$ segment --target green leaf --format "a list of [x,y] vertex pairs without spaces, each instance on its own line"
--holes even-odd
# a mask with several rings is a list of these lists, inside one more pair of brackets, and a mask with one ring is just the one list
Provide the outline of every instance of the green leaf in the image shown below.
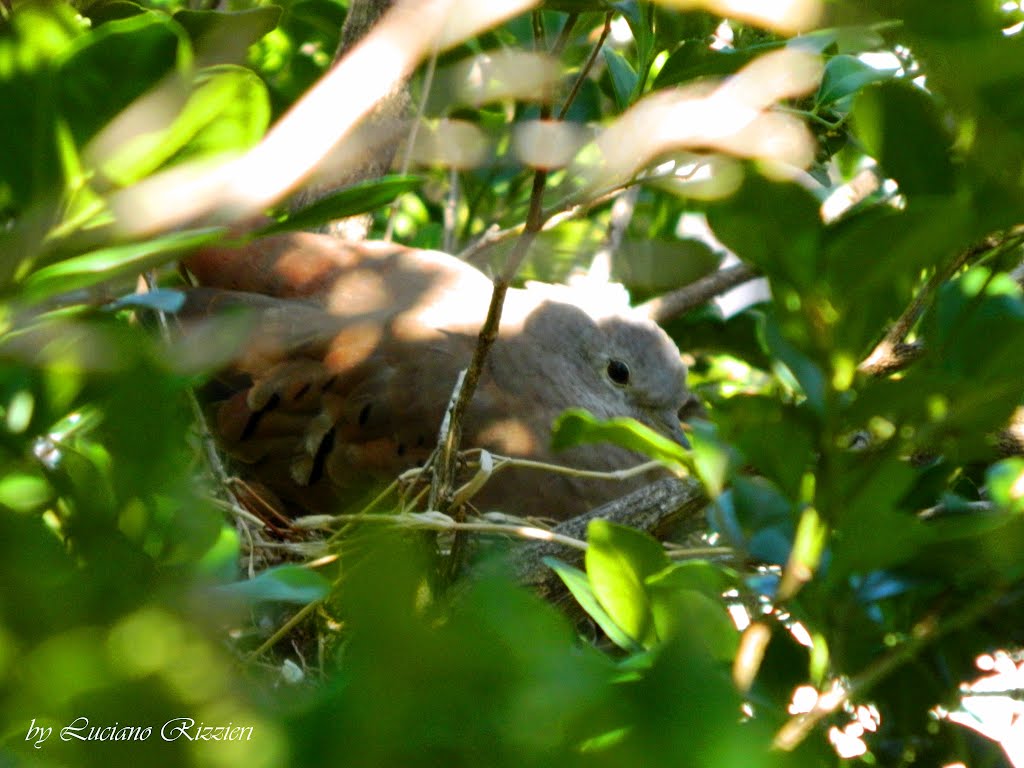
[[171,159],[175,163],[202,158],[225,152],[241,152],[255,145],[264,135],[271,119],[270,102],[265,83],[248,68],[229,65],[222,65],[202,70],[195,79],[195,89],[172,128],[168,140],[182,148]]
[[107,247],[50,265],[30,274],[21,284],[23,298],[33,301],[95,285],[101,282],[146,270],[168,261],[181,252],[216,242],[224,233],[224,228],[214,227],[205,229],[177,232],[141,242]]
[[217,540],[207,549],[197,563],[198,572],[209,578],[226,581],[236,577],[241,547],[238,533],[235,527],[229,525],[221,524]]
[[695,473],[711,497],[716,498],[723,490],[733,468],[735,451],[719,438],[716,426],[706,422],[698,421],[691,424],[692,460]]
[[116,21],[151,12],[138,4],[129,0],[113,0],[109,2],[97,2],[84,9],[84,13],[92,22],[95,28],[112,21]]
[[[977,369],[992,366],[998,359],[997,353],[1004,344],[1012,344],[1021,331],[1024,320],[1024,303],[1021,299],[1021,288],[1005,275],[994,275],[986,267],[974,267],[957,279],[943,285],[937,299],[934,314],[928,321],[936,345],[945,353],[943,362],[949,371],[961,375],[973,375]],[[977,344],[978,339],[986,339],[986,345]],[[996,345],[999,349],[993,350],[990,345]]]
[[1024,512],[1024,458],[1014,457],[999,462],[989,467],[986,473],[986,485],[992,499],[998,506],[1017,514]]
[[655,32],[653,28],[653,16],[648,7],[640,8],[639,3],[632,0],[617,3],[617,8],[626,20],[630,28],[636,48],[638,62],[641,69],[649,66],[652,58],[655,42]]
[[205,69],[196,78],[194,88],[171,125],[161,130],[144,132],[132,137],[110,155],[101,161],[104,174],[122,186],[133,184],[169,162],[177,163],[227,152],[240,153],[257,143],[264,133],[270,121],[269,96],[261,79],[248,69],[227,65]]
[[897,182],[901,192],[908,196],[950,194],[955,190],[957,176],[951,155],[951,138],[932,95],[913,85],[902,81],[890,81],[863,90],[854,103],[853,112],[855,132],[870,153],[877,158],[884,172]]
[[391,175],[358,183],[322,198],[314,203],[290,214],[283,220],[265,227],[257,232],[256,237],[283,232],[314,229],[328,222],[374,210],[415,189],[422,183],[422,178],[414,175]]
[[61,64],[58,77],[58,94],[62,112],[78,146],[82,147],[116,116],[137,99],[173,73],[183,74],[191,64],[191,51],[185,32],[167,16],[157,13],[147,13],[104,24],[83,39]]
[[757,560],[783,565],[788,559],[795,533],[794,516],[794,505],[791,499],[784,496],[773,486],[761,477],[736,477],[732,486],[732,504],[735,511],[735,522],[742,538],[737,543],[749,551]]
[[906,210],[895,210],[887,206],[869,209],[844,219],[828,229],[822,251],[822,260],[828,280],[830,304],[840,316],[833,326],[834,347],[858,358],[866,353],[877,338],[881,327],[893,321],[908,304],[919,285],[921,271],[946,264],[969,246],[974,226],[972,212],[955,198],[920,199]]
[[651,601],[651,609],[658,637],[662,639],[685,634],[689,640],[699,639],[711,657],[724,661],[732,661],[738,646],[739,634],[723,603],[722,595],[732,584],[720,570],[705,562],[693,562],[675,565],[647,579],[646,584]]
[[807,399],[807,403],[813,412],[820,417],[825,413],[826,378],[820,366],[784,335],[777,318],[772,315],[766,315],[763,329],[765,343],[769,351],[792,375]]
[[217,587],[215,592],[242,599],[250,603],[278,602],[294,604],[306,604],[325,598],[330,591],[331,582],[321,574],[313,570],[295,565],[286,565],[268,569],[258,574],[255,578]]
[[691,465],[691,459],[682,446],[634,419],[619,417],[603,421],[596,418],[583,409],[569,409],[560,415],[553,425],[552,448],[557,451],[583,444],[609,442],[624,448],[644,454],[678,472]]
[[758,267],[772,280],[784,280],[802,292],[811,288],[820,280],[819,257],[823,229],[819,212],[819,202],[806,190],[794,183],[773,183],[756,176],[749,176],[740,190],[729,200],[708,208],[708,220],[716,236],[742,259]]
[[56,3],[35,2],[19,4],[6,28],[1,28],[3,35],[3,44],[0,71],[8,75],[16,68],[21,71],[35,71],[54,61],[66,53],[70,44],[85,33],[85,27],[76,20],[76,14],[72,6]]
[[625,109],[630,105],[632,96],[638,81],[638,75],[630,63],[618,52],[605,46],[602,50],[610,75],[613,93],[618,107],[620,111]]
[[649,648],[659,640],[653,621],[649,597],[645,584],[646,579],[669,566],[670,562],[661,545],[650,536],[632,528],[597,519],[588,524],[588,547],[585,560],[588,579],[598,601],[615,623],[635,642]]
[[687,82],[701,77],[731,75],[751,61],[757,53],[756,51],[717,50],[709,48],[703,40],[685,40],[669,57],[655,79],[655,88],[663,88]]
[[[0,214],[17,213],[33,203],[55,205],[63,190],[63,175],[57,135],[58,119],[56,97],[55,59],[64,54],[83,31],[69,5],[21,3],[4,30],[0,23],[0,99],[6,118],[0,120]],[[38,216],[44,221],[54,214],[38,209]],[[18,240],[11,233],[3,232],[0,238]],[[5,264],[0,274],[14,270]]]
[[869,84],[894,78],[894,71],[876,69],[852,55],[838,55],[833,57],[826,63],[822,81],[815,99],[817,104],[823,106],[831,105],[853,95]]
[[229,44],[243,50],[276,28],[282,14],[282,7],[269,5],[237,11],[199,10],[179,10],[173,16],[174,20],[181,24],[195,43],[205,43],[210,45],[203,48],[203,53],[208,52],[210,47],[219,47]]
[[[817,423],[807,409],[781,403],[778,399],[761,396],[738,396],[729,399],[716,409],[716,421],[724,438],[737,447],[743,453],[743,463],[753,466],[758,472],[772,481],[790,498],[798,498],[801,479],[811,462]],[[780,445],[787,446],[785,451],[778,450]]]
[[601,605],[594,592],[586,573],[554,558],[544,558],[544,562],[557,574],[586,613],[593,619],[612,642],[624,650],[631,651],[639,650],[639,645],[617,625]]
[[917,406],[921,419],[927,419],[921,430],[921,438],[933,443],[943,440],[942,448],[963,460],[979,460],[991,456],[991,447],[985,435],[1002,427],[1020,401],[1019,350],[1024,343],[1024,302],[1020,297],[1020,288],[1005,274],[993,274],[985,267],[975,267],[940,289],[932,312],[925,318],[923,335],[932,351],[910,370],[901,383],[908,387],[909,407]]
[[[714,271],[723,259],[722,254],[713,250],[706,242],[692,238],[672,239],[652,238],[643,239],[628,239],[621,244],[612,267],[612,278],[626,286],[635,301],[638,293],[656,295],[690,283]],[[584,253],[593,251],[580,249]]]
[[[841,579],[853,572],[863,573],[874,569],[890,567],[911,558],[934,538],[934,529],[899,505],[915,479],[914,469],[894,456],[844,455],[834,470],[839,480],[837,498],[843,501],[834,508],[819,510],[833,526],[832,557],[828,573],[829,579]],[[816,545],[815,534],[823,523],[814,519],[815,515],[810,514],[805,524],[805,541],[810,555]]]
[[648,584],[657,584],[678,589],[685,589],[698,592],[715,600],[720,600],[723,594],[736,586],[736,574],[710,562],[697,560],[675,563],[668,569],[658,573],[648,579]]
[[35,474],[19,473],[13,473],[0,478],[0,504],[18,512],[29,512],[37,510],[54,497],[53,489],[45,478]]
[[878,31],[869,26],[858,26],[854,25],[821,29],[792,38],[787,43],[787,47],[810,50],[823,55],[829,49],[838,54],[851,54],[878,49],[885,45],[885,39]]

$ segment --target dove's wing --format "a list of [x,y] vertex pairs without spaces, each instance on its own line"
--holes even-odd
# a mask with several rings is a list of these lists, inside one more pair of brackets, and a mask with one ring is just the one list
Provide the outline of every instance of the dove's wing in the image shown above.
[[190,290],[185,315],[213,315],[234,309],[249,310],[252,329],[230,372],[220,378],[220,400],[214,404],[217,434],[228,454],[253,466],[253,474],[280,496],[321,512],[335,508],[337,498],[389,478],[426,459],[436,442],[440,423],[460,370],[468,364],[489,295],[490,283],[483,275],[450,256],[392,246],[349,246],[326,237],[299,235],[258,241],[241,249],[208,247],[191,256],[186,265],[208,286]]

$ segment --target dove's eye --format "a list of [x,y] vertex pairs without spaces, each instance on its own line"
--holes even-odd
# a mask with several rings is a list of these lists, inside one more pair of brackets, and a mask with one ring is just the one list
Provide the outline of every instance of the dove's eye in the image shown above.
[[607,373],[612,382],[619,386],[624,386],[629,383],[630,373],[628,366],[623,361],[612,359],[608,361]]

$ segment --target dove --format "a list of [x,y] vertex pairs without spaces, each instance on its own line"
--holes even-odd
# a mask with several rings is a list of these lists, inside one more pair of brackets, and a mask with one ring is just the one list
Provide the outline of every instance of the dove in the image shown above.
[[[209,246],[190,254],[183,264],[199,284],[188,291],[186,315],[211,316],[245,307],[252,315],[252,331],[222,377],[211,420],[217,441],[247,476],[269,489],[296,514],[350,512],[355,501],[429,459],[460,371],[467,368],[489,305],[492,283],[482,272],[451,255],[381,242],[353,243],[314,233],[291,233],[260,238],[237,247]],[[622,470],[644,461],[642,456],[609,444],[578,446],[556,454],[551,447],[551,423],[568,408],[583,408],[599,418],[632,417],[670,439],[687,445],[680,418],[697,402],[686,386],[687,369],[673,340],[651,320],[603,298],[593,299],[566,286],[532,284],[508,291],[499,331],[463,425],[463,448],[481,448],[495,454],[592,470]],[[471,501],[478,510],[566,520],[658,478],[661,469],[622,481],[564,476],[528,467],[497,471]]]

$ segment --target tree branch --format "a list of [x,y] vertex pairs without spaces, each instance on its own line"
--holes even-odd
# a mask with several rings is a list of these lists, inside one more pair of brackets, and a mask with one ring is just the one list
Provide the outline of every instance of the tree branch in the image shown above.
[[713,272],[681,288],[659,297],[652,299],[637,308],[656,322],[661,323],[679,317],[715,297],[758,276],[758,271],[745,264],[741,264]]
[[[561,523],[552,530],[555,534],[578,540],[585,540],[587,527],[592,519],[602,519],[643,530],[662,539],[673,529],[680,529],[683,535],[698,532],[704,528],[703,512],[708,502],[704,489],[696,479],[690,478],[683,479],[667,478],[644,487],[591,511]],[[547,600],[566,596],[567,592],[560,578],[543,562],[546,557],[557,557],[579,567],[584,553],[550,542],[536,542],[515,548],[509,555],[508,563],[516,581],[530,587]]]

